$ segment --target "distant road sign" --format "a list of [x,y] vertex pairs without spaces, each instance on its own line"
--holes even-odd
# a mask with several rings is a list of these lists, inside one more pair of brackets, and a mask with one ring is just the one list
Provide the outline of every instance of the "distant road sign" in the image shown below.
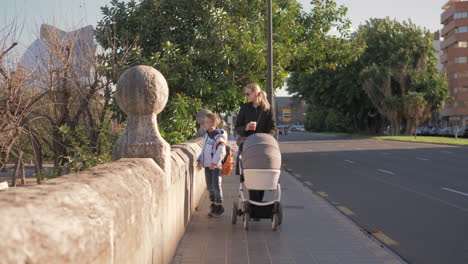
[[285,108],[283,110],[282,117],[283,115],[282,121],[285,122],[290,122],[291,120],[291,109]]

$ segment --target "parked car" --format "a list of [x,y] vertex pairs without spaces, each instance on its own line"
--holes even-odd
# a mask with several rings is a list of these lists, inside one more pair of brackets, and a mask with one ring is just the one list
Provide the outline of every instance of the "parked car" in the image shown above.
[[462,137],[468,137],[468,126],[463,126],[465,127],[461,127],[461,129],[459,131],[459,136]]
[[458,130],[458,137],[464,137],[468,136],[468,127],[464,126],[466,127],[459,127]]
[[448,127],[443,127],[445,128],[441,128],[439,131],[439,136],[448,136]]
[[295,126],[291,126],[291,131],[305,131],[305,129],[303,125],[293,125]]
[[455,132],[454,134],[455,130],[454,127],[449,127],[447,128],[447,132],[446,136],[449,137],[453,137],[455,136]]
[[421,127],[417,127],[416,130],[416,135],[422,135],[420,136],[427,135],[428,135],[431,128],[432,127],[422,126]]
[[432,136],[439,136],[440,134],[440,132],[441,128],[437,127],[432,127],[429,131],[427,135]]
[[423,135],[423,130],[426,128],[424,127],[417,127],[416,130],[416,135]]

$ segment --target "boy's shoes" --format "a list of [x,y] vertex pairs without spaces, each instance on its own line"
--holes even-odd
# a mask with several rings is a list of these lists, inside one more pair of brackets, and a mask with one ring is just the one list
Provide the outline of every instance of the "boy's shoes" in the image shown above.
[[217,206],[213,203],[211,203],[208,215],[210,217],[212,217],[216,207]]
[[211,216],[214,217],[219,217],[224,213],[224,209],[223,205],[219,204],[220,205],[214,205],[214,208],[213,212]]

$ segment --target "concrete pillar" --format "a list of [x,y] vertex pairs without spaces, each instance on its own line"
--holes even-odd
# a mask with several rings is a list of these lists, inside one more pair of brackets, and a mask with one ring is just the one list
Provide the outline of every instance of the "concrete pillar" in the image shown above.
[[127,115],[127,122],[124,133],[115,144],[113,152],[113,160],[124,158],[152,158],[163,169],[167,176],[170,176],[171,147],[159,133],[157,122],[157,116],[165,107],[168,99],[169,91],[166,80],[162,74],[154,68],[147,66],[134,66],[123,73],[120,77],[117,83],[116,97],[118,105]]

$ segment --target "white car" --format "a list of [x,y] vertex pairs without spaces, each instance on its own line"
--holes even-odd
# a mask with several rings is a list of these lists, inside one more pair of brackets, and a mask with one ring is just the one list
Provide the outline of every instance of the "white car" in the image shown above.
[[304,126],[300,125],[294,125],[296,126],[292,126],[291,129],[293,131],[305,131],[305,130]]

